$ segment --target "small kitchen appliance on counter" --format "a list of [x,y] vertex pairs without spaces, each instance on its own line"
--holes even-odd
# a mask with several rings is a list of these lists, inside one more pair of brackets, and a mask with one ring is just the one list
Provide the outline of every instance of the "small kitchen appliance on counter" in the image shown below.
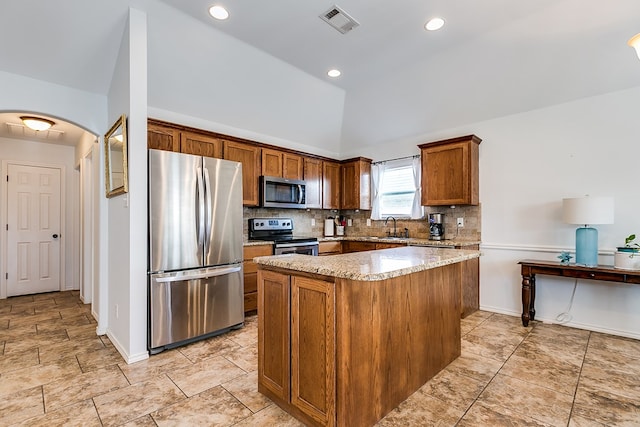
[[429,229],[429,240],[444,240],[444,235],[445,231],[444,226],[444,214],[440,213],[428,213]]
[[249,240],[265,240],[274,242],[274,254],[277,255],[293,253],[311,255],[318,255],[318,241],[316,237],[304,236],[294,236],[293,231],[293,220],[290,218],[252,218],[248,220]]

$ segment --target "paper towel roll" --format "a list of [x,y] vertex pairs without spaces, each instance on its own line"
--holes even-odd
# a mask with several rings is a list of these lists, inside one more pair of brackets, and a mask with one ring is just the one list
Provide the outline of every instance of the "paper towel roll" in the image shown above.
[[334,220],[332,219],[326,219],[324,223],[324,236],[334,236]]

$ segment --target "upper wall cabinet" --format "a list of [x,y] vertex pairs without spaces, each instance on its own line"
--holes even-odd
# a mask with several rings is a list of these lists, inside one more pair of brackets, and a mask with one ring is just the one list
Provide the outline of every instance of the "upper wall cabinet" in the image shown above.
[[147,126],[148,142],[148,148],[158,149],[217,158],[222,158],[223,141],[221,139],[208,135],[204,132],[197,132],[175,127],[150,119]]
[[354,209],[371,210],[371,159],[359,158],[346,160],[341,163],[341,209]]
[[422,206],[453,205],[479,205],[479,146],[481,139],[474,135],[469,135],[462,137],[426,143],[418,145],[421,150],[422,178]]
[[148,144],[148,148],[179,152],[180,150],[180,131],[177,129],[156,123],[149,120],[147,126]]
[[303,161],[302,156],[278,150],[267,148],[262,148],[262,175],[280,177],[291,179],[301,180],[303,176]]
[[303,161],[304,165],[303,177],[306,183],[306,207],[309,208],[322,209],[323,171],[322,161],[314,158],[304,157]]
[[260,147],[254,145],[232,141],[225,140],[223,149],[224,159],[240,162],[242,165],[243,205],[248,206],[258,206],[259,202],[259,174],[261,170],[261,151]]
[[341,197],[340,193],[341,187],[341,167],[340,163],[328,161],[322,161],[323,172],[322,177],[323,181],[322,190],[323,195],[322,200],[322,209],[340,209],[340,205]]

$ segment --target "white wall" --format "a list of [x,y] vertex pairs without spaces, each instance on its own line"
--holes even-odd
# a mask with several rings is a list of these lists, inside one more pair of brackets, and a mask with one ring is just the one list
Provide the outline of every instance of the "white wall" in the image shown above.
[[[78,195],[79,181],[79,173],[74,167],[74,147],[39,142],[4,138],[0,138],[0,161],[5,160],[22,161],[32,164],[64,167],[64,203],[65,215],[62,219],[66,230],[62,237],[64,254],[64,275],[61,279],[62,290],[79,289],[79,263],[76,255],[78,246],[79,226],[77,219],[79,215]],[[0,276],[4,285],[6,285],[5,278],[6,267],[0,261]],[[4,200],[6,196],[3,192],[4,186],[0,186],[0,199]],[[5,219],[6,212],[2,212],[0,219]]]
[[147,340],[147,323],[146,240],[147,218],[146,202],[147,198],[146,169],[146,14],[130,8],[128,22],[123,37],[108,96],[108,111],[109,123],[113,123],[123,114],[127,115],[128,135],[129,192],[108,200],[108,295],[101,294],[100,299],[107,299],[108,315],[108,334],[116,347],[129,363],[148,357],[146,346]]
[[148,9],[149,71],[149,106],[153,117],[232,135],[333,157],[339,154],[344,100],[345,95],[343,90],[303,72],[261,51],[227,35],[168,6],[158,3]]
[[[342,156],[363,155],[379,160],[417,153],[416,144],[473,133],[483,139],[480,148],[480,197],[482,213],[481,308],[516,315],[521,315],[521,278],[517,262],[526,258],[555,260],[560,251],[575,249],[575,226],[563,223],[561,217],[562,198],[589,195],[613,196],[615,200],[615,223],[611,225],[595,225],[599,231],[600,263],[613,265],[612,251],[631,233],[640,234],[640,200],[637,182],[640,126],[636,115],[640,87],[518,114],[400,140],[394,143],[346,152]],[[579,281],[572,311],[573,319],[569,325],[640,338],[640,314],[637,309],[640,299],[640,286],[625,286],[602,282]],[[551,321],[567,308],[573,287],[573,280],[537,276],[536,319]]]

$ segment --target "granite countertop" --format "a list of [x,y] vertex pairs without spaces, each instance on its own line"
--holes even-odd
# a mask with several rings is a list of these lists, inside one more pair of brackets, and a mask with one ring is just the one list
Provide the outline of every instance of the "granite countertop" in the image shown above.
[[[478,240],[470,240],[454,239],[437,241],[424,238],[395,238],[383,237],[361,236],[337,236],[333,237],[318,237],[318,242],[333,241],[354,241],[390,243],[405,244],[409,246],[431,246],[446,247],[461,246],[459,247],[478,245],[482,242]],[[244,246],[255,246],[269,244],[274,244],[274,241],[256,240],[244,240]]]
[[291,270],[359,281],[372,281],[388,279],[479,257],[480,251],[443,249],[430,247],[408,246],[402,247],[318,257],[314,256],[295,254],[258,257],[253,259],[259,265],[275,267]]
[[482,242],[478,240],[450,239],[446,240],[431,240],[427,238],[398,238],[386,237],[364,236],[336,236],[332,237],[318,237],[319,242],[328,241],[354,241],[390,243],[405,244],[409,246],[440,246],[444,247],[461,246],[469,246],[478,245]]

